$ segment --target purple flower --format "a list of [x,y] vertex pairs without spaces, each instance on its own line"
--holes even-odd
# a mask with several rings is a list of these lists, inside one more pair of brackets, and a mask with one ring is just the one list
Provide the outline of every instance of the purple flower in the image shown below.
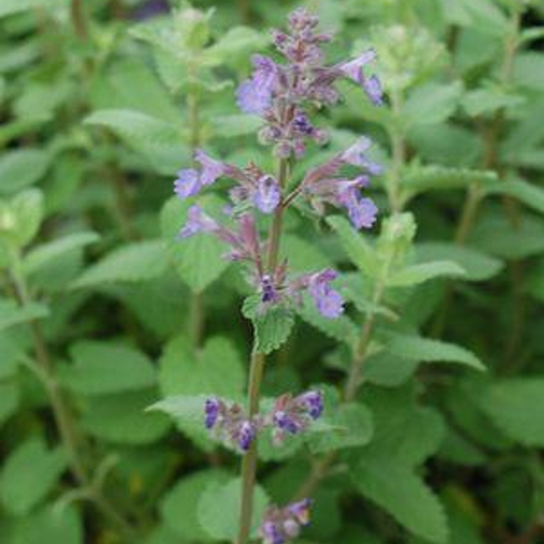
[[363,84],[364,78],[363,67],[376,59],[376,53],[374,49],[369,49],[364,52],[358,57],[342,64],[339,67],[340,71],[347,77],[359,84]]
[[374,105],[379,106],[383,105],[383,91],[380,80],[374,75],[369,78],[365,78],[363,82],[363,87],[367,95],[371,101]]
[[287,431],[292,434],[296,434],[302,430],[303,426],[302,422],[298,421],[294,418],[288,413],[282,410],[276,410],[273,415],[273,419],[274,423],[279,429]]
[[255,436],[255,430],[253,425],[248,421],[244,421],[240,426],[238,430],[238,443],[240,448],[244,451],[248,450]]
[[212,232],[217,230],[221,227],[197,205],[192,205],[187,212],[187,220],[185,224],[178,233],[178,239],[183,239],[188,238],[200,232]]
[[310,498],[305,498],[297,502],[293,503],[287,507],[290,513],[295,516],[300,525],[305,526],[309,524],[310,508],[313,502]]
[[284,537],[280,531],[278,526],[272,521],[267,521],[262,524],[261,531],[261,535],[265,543],[270,544],[284,544],[286,541]]
[[202,150],[197,150],[194,155],[195,160],[201,164],[202,168],[200,175],[200,183],[204,186],[212,184],[221,176],[225,174],[226,170],[226,166],[225,164],[210,157]]
[[242,83],[239,88],[237,94],[237,102],[240,108],[244,113],[261,115],[264,114],[271,104],[273,95],[278,83],[278,67],[272,59],[261,55],[255,55],[252,60],[254,67],[254,71],[251,78]]
[[343,306],[344,302],[342,296],[330,286],[330,282],[337,278],[337,273],[331,269],[326,269],[322,271],[314,274],[309,277],[308,290],[313,299],[320,314],[328,318],[337,318],[342,314],[344,310]]
[[209,429],[213,428],[218,419],[222,407],[222,403],[218,398],[212,397],[207,399],[205,403],[205,428]]
[[371,175],[377,175],[381,174],[383,170],[381,166],[369,160],[365,153],[367,152],[373,142],[367,136],[363,136],[341,154],[341,159],[348,164],[366,169]]
[[264,213],[270,213],[274,211],[279,204],[281,199],[281,193],[279,185],[276,179],[269,175],[264,175],[259,178],[253,197],[254,202],[257,208],[258,208]]
[[261,279],[261,301],[264,303],[275,303],[279,301],[279,295],[274,284],[273,278],[268,274],[264,274]]
[[313,420],[318,419],[321,415],[324,409],[323,402],[323,395],[321,391],[310,391],[305,393],[299,397],[301,402],[308,408],[308,412]]
[[183,169],[178,172],[178,176],[174,184],[174,191],[177,196],[182,199],[195,195],[200,191],[201,187],[199,173],[194,169]]

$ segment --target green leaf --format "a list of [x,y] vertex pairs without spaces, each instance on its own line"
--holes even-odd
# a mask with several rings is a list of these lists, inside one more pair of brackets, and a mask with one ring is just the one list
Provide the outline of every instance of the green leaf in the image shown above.
[[394,354],[407,359],[417,360],[421,362],[454,363],[465,365],[478,370],[484,371],[486,368],[483,364],[473,353],[462,347],[457,345],[436,340],[424,338],[416,336],[396,334],[392,334],[388,339],[386,343],[387,350]]
[[19,247],[23,247],[33,239],[39,230],[44,215],[43,195],[41,191],[37,189],[28,189],[18,193],[8,202],[0,202],[0,236],[4,235],[6,238]]
[[[197,513],[201,526],[214,539],[226,541],[234,541],[238,533],[239,513],[241,498],[241,479],[232,479],[227,483],[212,483],[207,486],[202,494],[198,504]],[[251,527],[251,538],[256,538],[258,529],[268,502],[268,498],[264,490],[258,484],[254,490],[253,509]]]
[[480,401],[480,406],[496,425],[502,431],[510,438],[528,447],[544,447],[544,377],[530,377],[514,378],[497,382],[485,389]]
[[448,259],[458,264],[465,272],[462,279],[465,281],[482,281],[490,279],[501,271],[504,265],[501,261],[474,248],[446,242],[425,242],[416,246],[417,257],[419,261],[425,262],[440,259]]
[[[193,292],[199,293],[220,277],[229,265],[229,261],[223,257],[228,248],[224,244],[207,233],[202,233],[187,239],[180,240],[176,239],[179,230],[185,224],[187,211],[191,204],[186,201],[182,201],[174,197],[167,202],[161,212],[161,225],[162,235],[165,242],[168,254],[179,275],[189,286]],[[220,208],[222,204],[217,197],[211,195],[201,198],[199,202],[206,207]]]
[[342,245],[352,263],[360,269],[365,274],[371,277],[375,277],[378,267],[378,262],[374,250],[366,240],[364,236],[356,231],[344,217],[338,216],[327,218],[329,224],[338,235]]
[[129,146],[146,157],[157,172],[166,175],[171,175],[190,160],[181,133],[175,125],[163,120],[135,110],[119,109],[105,109],[96,111],[86,118],[84,122],[89,125],[96,125],[109,128]]
[[198,521],[197,508],[199,501],[206,489],[210,485],[224,484],[229,480],[228,473],[219,469],[209,469],[195,472],[185,477],[172,486],[160,504],[161,517],[169,528],[182,540],[191,542],[195,541],[204,542],[211,540],[209,535]]
[[391,287],[406,287],[420,284],[433,279],[445,277],[463,277],[465,273],[464,269],[457,264],[451,261],[433,261],[435,262],[422,263],[408,266],[400,270],[389,275],[387,279],[386,284]]
[[287,341],[294,324],[294,316],[293,311],[283,306],[275,306],[264,309],[260,309],[260,296],[252,296],[245,299],[242,311],[245,317],[251,320],[253,324],[255,332],[255,341],[254,348],[257,353],[267,354],[276,350]]
[[541,52],[531,51],[529,52],[523,52],[516,55],[514,66],[514,71],[513,80],[519,85],[526,88],[538,91],[544,91],[544,56]]
[[518,106],[524,102],[523,96],[503,92],[500,88],[482,88],[470,92],[465,95],[462,101],[463,107],[469,116],[476,116],[484,114],[489,114],[501,109],[505,108]]
[[168,432],[170,425],[169,421],[162,414],[146,413],[146,409],[158,396],[155,390],[129,392],[112,395],[95,396],[88,398],[87,410],[82,419],[82,427],[91,435],[103,441],[119,444],[140,445],[156,442]]
[[83,531],[83,524],[78,511],[72,506],[68,506],[59,508],[56,504],[46,507],[35,513],[30,514],[18,520],[14,528],[12,537],[8,544],[83,544],[84,540]]
[[403,113],[409,125],[434,124],[443,122],[453,114],[460,100],[462,91],[462,85],[459,81],[447,84],[429,83],[415,88],[410,95],[403,108]]
[[408,191],[412,195],[422,193],[433,190],[448,190],[460,188],[465,188],[474,183],[492,183],[498,180],[495,172],[462,168],[449,168],[438,166],[430,166],[420,167],[418,166],[408,171],[402,180],[402,187]]
[[396,464],[393,459],[384,458],[364,458],[351,475],[354,483],[360,492],[387,511],[401,524],[416,535],[435,543],[442,544],[447,542],[448,536],[448,529],[446,517],[441,503],[429,487],[411,470],[401,465]]
[[0,300],[0,330],[4,330],[4,329],[34,320],[41,319],[49,315],[49,310],[45,305],[37,303],[30,303],[20,307],[15,301],[9,300]]
[[16,413],[20,400],[20,391],[17,383],[0,383],[0,427],[13,415]]
[[458,0],[458,7],[466,18],[464,23],[468,26],[473,27],[479,32],[493,36],[501,37],[505,35],[509,28],[508,20],[500,9],[490,0]]
[[0,155],[0,193],[5,194],[13,193],[34,184],[43,177],[50,163],[50,155],[46,152],[42,150],[26,148],[7,152]]
[[249,27],[243,26],[235,26],[222,35],[218,41],[206,50],[205,55],[206,59],[212,60],[218,64],[228,64],[248,54],[265,46],[268,40],[259,32]]
[[337,408],[330,419],[330,424],[336,428],[329,431],[313,435],[309,438],[310,448],[313,453],[319,453],[339,450],[341,449],[362,446],[366,444],[371,440],[373,432],[372,415],[366,406],[358,403],[343,404]]
[[24,442],[7,458],[0,475],[0,498],[5,509],[13,515],[21,515],[26,514],[36,505],[43,500],[56,484],[57,480],[66,468],[66,460],[65,453],[61,447],[48,451],[42,440],[38,438],[31,438]]
[[181,424],[185,423],[202,425],[204,417],[204,409],[205,403],[209,396],[204,394],[202,395],[177,395],[169,396],[162,400],[153,404],[146,409],[149,411],[158,411],[167,414]]
[[215,136],[229,139],[240,136],[243,136],[256,133],[262,125],[262,120],[260,117],[252,115],[234,114],[215,117],[213,124],[213,132]]
[[70,354],[74,363],[62,371],[62,381],[75,392],[85,395],[99,395],[145,388],[154,385],[156,380],[154,367],[149,359],[144,354],[137,350],[120,344],[92,341],[81,341],[71,347]]
[[503,194],[511,196],[518,200],[530,208],[536,211],[544,214],[544,189],[535,185],[522,180],[514,180],[492,185],[486,192],[488,194]]
[[48,8],[52,9],[54,8],[58,9],[62,7],[62,0],[2,0],[0,7],[0,18],[37,8]]
[[160,276],[167,270],[167,258],[164,244],[156,239],[147,241],[131,243],[113,251],[91,266],[71,284],[71,288],[85,288],[101,286],[108,283],[121,282],[134,282],[150,280]]
[[75,250],[82,248],[99,240],[99,235],[93,232],[80,232],[72,234],[66,236],[38,246],[29,251],[24,259],[23,265],[25,273],[29,275],[37,272],[58,259]]
[[223,397],[238,399],[243,396],[245,381],[244,368],[238,352],[230,340],[224,337],[219,336],[208,338],[202,349],[195,353],[191,348],[187,340],[180,336],[168,343],[159,361],[159,381],[163,395],[215,395]]

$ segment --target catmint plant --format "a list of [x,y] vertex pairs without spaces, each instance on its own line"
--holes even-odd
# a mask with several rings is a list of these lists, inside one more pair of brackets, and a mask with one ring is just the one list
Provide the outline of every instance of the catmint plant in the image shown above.
[[[309,145],[324,145],[329,138],[326,129],[316,125],[313,119],[316,108],[332,107],[341,99],[335,83],[341,78],[351,80],[360,87],[372,104],[380,106],[383,101],[380,81],[369,71],[377,54],[370,48],[357,57],[331,65],[326,63],[323,47],[333,39],[332,34],[318,30],[318,17],[301,8],[289,15],[287,31],[273,30],[272,39],[277,56],[284,62],[262,55],[252,57],[253,73],[237,88],[236,101],[242,112],[260,117],[262,124],[258,136],[259,141],[270,148],[278,163],[278,172],[268,172],[252,162],[245,165],[230,164],[199,149],[193,154],[198,167],[179,170],[173,191],[181,199],[191,199],[221,179],[231,180],[228,195],[230,202],[220,217],[213,217],[197,204],[192,204],[178,236],[180,242],[197,235],[213,236],[225,245],[225,258],[242,264],[245,278],[254,293],[244,313],[254,321],[256,335],[251,362],[247,403],[245,407],[214,397],[206,398],[203,408],[203,424],[213,435],[242,454],[242,485],[238,544],[246,544],[249,537],[257,462],[257,444],[259,435],[271,427],[274,444],[280,444],[292,437],[307,432],[324,411],[322,392],[313,390],[294,396],[292,392],[286,392],[275,400],[270,414],[261,411],[260,390],[265,368],[265,355],[272,349],[258,338],[264,329],[277,326],[268,321],[278,308],[291,313],[309,297],[320,315],[328,319],[338,319],[346,309],[343,297],[334,285],[339,273],[331,268],[298,274],[290,271],[289,256],[280,252],[284,213],[300,200],[308,202],[316,215],[324,216],[330,207],[343,209],[356,229],[373,227],[378,207],[364,194],[373,176],[381,173],[382,168],[367,156],[372,140],[363,135],[349,147],[308,170],[300,180],[291,180],[293,163],[304,156]],[[265,543],[282,544],[296,537],[309,518],[310,498],[284,506],[272,505],[262,521],[260,535]],[[260,229],[271,215],[268,233],[263,239]],[[357,169],[355,177],[345,176],[350,166]]]

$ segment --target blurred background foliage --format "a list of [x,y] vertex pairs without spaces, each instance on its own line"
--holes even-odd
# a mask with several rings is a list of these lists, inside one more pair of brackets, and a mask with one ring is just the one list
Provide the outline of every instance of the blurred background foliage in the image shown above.
[[[197,426],[143,410],[166,395],[210,393],[240,397],[244,388],[251,329],[239,310],[247,289],[214,241],[201,237],[180,245],[173,240],[187,206],[171,197],[174,172],[190,163],[192,151],[201,146],[233,162],[254,161],[271,168],[272,160],[254,138],[259,121],[236,110],[233,91],[250,70],[250,54],[270,50],[269,26],[283,26],[286,14],[300,3],[281,0],[195,1],[193,6],[157,0],[0,0],[0,459],[0,542],[8,544],[180,544],[227,539],[236,520],[236,456],[217,448]],[[347,437],[279,452],[263,447],[262,497],[285,501],[318,472],[313,520],[301,543],[405,544],[536,544],[544,541],[544,157],[544,3],[519,0],[316,0],[305,2],[337,36],[328,53],[335,62],[373,45],[379,53],[378,71],[389,99],[383,109],[370,109],[358,89],[345,84],[341,106],[320,115],[332,138],[325,150],[314,149],[297,167],[295,175],[362,134],[372,135],[379,145],[375,155],[388,169],[372,191],[385,222],[368,235],[357,235],[341,217],[319,222],[303,208],[289,215],[285,248],[296,271],[332,265],[344,270],[343,293],[352,303],[350,312],[334,326],[303,310],[286,345],[273,356],[266,374],[269,395],[311,384],[340,384],[355,352],[359,325],[371,322],[357,418]],[[333,470],[319,474],[319,451],[341,450]],[[222,207],[221,184],[201,200],[209,207]]]

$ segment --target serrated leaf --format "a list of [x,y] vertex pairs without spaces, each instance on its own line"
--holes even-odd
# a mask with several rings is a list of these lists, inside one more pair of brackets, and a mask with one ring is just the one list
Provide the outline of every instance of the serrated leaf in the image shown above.
[[486,368],[480,360],[470,351],[460,346],[453,344],[437,340],[408,335],[393,334],[386,340],[386,349],[394,354],[407,359],[416,360],[423,362],[434,362],[455,363],[465,365],[478,370],[484,371]]
[[480,400],[480,406],[496,425],[502,431],[510,438],[528,447],[544,447],[544,378],[536,377],[521,377],[500,381],[486,388]]
[[460,82],[454,82],[446,84],[431,83],[417,87],[410,95],[403,108],[403,113],[409,125],[432,124],[440,123],[444,121],[453,114],[460,100],[462,91],[462,86]]
[[9,300],[0,300],[0,331],[8,328],[14,326],[34,320],[41,319],[49,315],[49,311],[46,305],[36,303],[30,303],[23,306],[18,305],[15,301]]
[[488,194],[503,194],[511,196],[518,200],[530,208],[536,211],[544,214],[544,189],[534,184],[529,183],[520,179],[520,180],[507,181],[499,184],[494,184],[485,192]]
[[220,469],[209,469],[192,473],[179,481],[171,487],[161,502],[160,507],[161,516],[168,527],[182,540],[204,542],[211,540],[210,536],[204,529],[198,520],[197,509],[201,496],[209,485],[226,483],[229,479],[228,473]]
[[206,395],[173,395],[153,404],[146,409],[149,411],[159,411],[169,415],[179,423],[189,423],[202,425],[204,420],[204,408],[206,400],[210,397]]
[[491,113],[503,108],[518,106],[524,102],[523,96],[506,93],[500,89],[496,88],[484,88],[477,89],[466,94],[462,100],[462,104],[468,115],[474,116]]
[[362,446],[366,444],[371,440],[373,432],[372,416],[367,407],[359,403],[352,403],[339,406],[329,419],[332,428],[326,432],[316,434],[309,438],[310,449],[314,453],[320,453],[339,450],[341,449]]
[[47,450],[42,440],[38,438],[30,438],[13,451],[7,459],[0,474],[0,498],[5,509],[13,515],[19,515],[26,514],[50,492],[67,465],[65,453],[60,447],[54,450]]
[[146,408],[158,397],[158,393],[154,390],[139,391],[89,397],[88,401],[87,410],[82,419],[82,426],[90,435],[104,441],[119,444],[141,445],[156,442],[169,431],[170,423],[164,415],[145,412]]
[[436,278],[447,277],[463,277],[465,273],[464,269],[457,264],[451,261],[435,261],[433,262],[423,263],[407,266],[399,271],[391,274],[386,280],[386,284],[391,287],[406,287],[420,284]]
[[462,279],[465,281],[483,281],[489,279],[499,273],[504,266],[502,261],[474,248],[446,242],[425,242],[416,246],[417,257],[419,261],[431,261],[437,259],[448,259],[458,264],[465,272]]
[[448,529],[446,517],[441,503],[431,489],[413,471],[386,458],[364,458],[358,466],[351,474],[352,479],[360,493],[367,497],[387,511],[401,524],[414,534],[434,543],[442,544],[448,541]]
[[377,258],[373,249],[365,239],[363,235],[357,232],[346,219],[340,216],[333,216],[326,220],[338,235],[341,243],[352,263],[359,268],[362,272],[371,277],[375,277],[378,266]]
[[255,333],[255,339],[254,348],[257,353],[268,354],[276,350],[287,341],[294,324],[294,315],[293,311],[283,306],[274,306],[267,308],[260,308],[260,300],[258,296],[248,297],[244,302],[243,311],[244,316],[251,320],[253,324]]
[[153,279],[163,274],[167,269],[167,258],[164,244],[156,239],[148,241],[131,243],[113,251],[105,256],[97,263],[91,266],[71,284],[71,288],[86,288],[99,286],[103,284],[121,282],[135,282]]
[[189,154],[185,146],[181,133],[176,126],[168,122],[136,110],[116,109],[107,109],[94,112],[83,121],[89,125],[96,125],[107,127],[136,151],[145,155],[157,172],[166,175],[171,175],[189,161]]
[[154,385],[156,380],[154,367],[151,362],[144,354],[137,350],[121,344],[91,341],[81,341],[71,347],[70,354],[74,363],[63,370],[61,377],[64,384],[77,393],[84,395],[98,395],[145,388]]
[[231,138],[239,136],[243,136],[256,133],[262,125],[262,120],[260,117],[253,115],[247,115],[238,114],[234,115],[230,115],[220,116],[214,119],[213,128],[214,135],[218,137]]
[[20,401],[20,391],[17,383],[0,383],[0,427],[16,412]]
[[81,232],[68,235],[64,237],[38,246],[34,248],[25,256],[23,264],[24,270],[26,274],[32,274],[47,266],[51,262],[61,258],[68,253],[93,243],[99,240],[99,235],[93,232]]
[[[239,516],[241,497],[241,480],[237,478],[225,483],[213,483],[208,485],[202,494],[198,504],[197,513],[201,525],[211,538],[226,541],[234,541],[238,532]],[[257,536],[257,531],[268,502],[267,494],[258,484],[254,490],[253,510],[250,534],[253,539]]]
[[[176,238],[181,228],[185,223],[187,211],[191,203],[174,197],[167,202],[161,212],[161,226],[162,234],[169,256],[181,278],[188,284],[192,291],[199,293],[220,277],[230,264],[228,260],[224,258],[227,248],[223,243],[206,233],[202,233],[187,239],[180,240]],[[212,195],[207,195],[199,200],[205,207],[210,206],[217,208],[221,206],[221,202]]]

